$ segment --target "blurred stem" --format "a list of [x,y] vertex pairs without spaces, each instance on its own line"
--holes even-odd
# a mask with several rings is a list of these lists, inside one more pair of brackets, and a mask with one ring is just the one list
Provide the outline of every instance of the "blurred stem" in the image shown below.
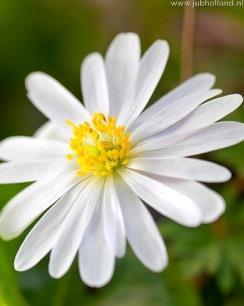
[[181,42],[181,80],[184,80],[188,78],[192,75],[193,71],[194,49],[194,43],[195,25],[196,15],[195,8],[191,6],[186,6],[184,10],[183,23]]

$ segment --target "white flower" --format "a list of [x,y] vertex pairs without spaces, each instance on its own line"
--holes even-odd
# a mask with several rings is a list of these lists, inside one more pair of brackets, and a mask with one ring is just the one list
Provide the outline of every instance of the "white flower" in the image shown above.
[[85,107],[70,93],[50,76],[38,71],[27,76],[26,85],[29,99],[50,121],[36,133],[35,137],[16,136],[5,139],[0,143],[0,157],[5,163],[0,164],[0,184],[36,181],[12,199],[0,213],[0,233],[3,239],[11,239],[19,235],[39,216],[44,214],[27,236],[17,254],[14,268],[19,271],[27,270],[35,265],[50,251],[49,274],[56,279],[67,273],[78,251],[80,275],[84,282],[91,286],[99,287],[107,283],[112,277],[116,257],[121,257],[125,254],[126,238],[137,256],[145,266],[154,271],[161,271],[167,264],[167,255],[164,243],[152,218],[142,200],[161,214],[185,226],[193,227],[214,221],[223,213],[225,206],[223,198],[199,182],[224,182],[232,176],[227,169],[214,163],[188,157],[233,145],[244,140],[244,124],[235,122],[216,122],[237,108],[242,102],[242,96],[235,94],[208,100],[220,94],[221,90],[211,89],[216,78],[207,72],[193,77],[160,99],[142,113],[161,77],[169,55],[168,43],[158,39],[140,59],[140,41],[135,33],[118,34],[111,44],[104,59],[97,53],[90,54],[84,61],[81,68],[81,83]]

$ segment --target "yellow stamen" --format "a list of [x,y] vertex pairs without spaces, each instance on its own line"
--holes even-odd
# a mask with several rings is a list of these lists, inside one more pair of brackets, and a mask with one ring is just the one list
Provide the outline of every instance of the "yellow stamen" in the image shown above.
[[118,168],[128,164],[128,160],[130,148],[129,132],[125,132],[125,126],[116,126],[116,118],[111,116],[106,116],[101,113],[94,113],[90,124],[86,122],[82,124],[78,125],[69,120],[65,122],[72,127],[73,133],[70,143],[70,147],[74,154],[68,154],[66,157],[71,160],[76,160],[79,166],[78,175],[85,175],[90,174],[98,176],[106,176]]

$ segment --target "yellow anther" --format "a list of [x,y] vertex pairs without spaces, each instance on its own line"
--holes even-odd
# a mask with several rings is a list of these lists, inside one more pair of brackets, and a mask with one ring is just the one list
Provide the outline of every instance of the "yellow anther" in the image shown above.
[[70,140],[70,147],[74,153],[65,156],[69,159],[75,159],[79,167],[78,175],[85,175],[90,174],[98,176],[107,176],[117,168],[127,165],[129,161],[130,143],[130,134],[125,131],[125,126],[116,126],[116,118],[111,116],[106,116],[101,113],[94,113],[91,123],[85,122],[78,126],[68,119],[66,122],[73,130],[73,134]]
[[73,158],[73,155],[71,154],[66,154],[66,158],[70,160],[74,159]]

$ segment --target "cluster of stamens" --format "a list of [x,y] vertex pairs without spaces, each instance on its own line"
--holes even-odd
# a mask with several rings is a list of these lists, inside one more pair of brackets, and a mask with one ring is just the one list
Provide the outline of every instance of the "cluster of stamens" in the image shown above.
[[70,148],[74,151],[66,156],[70,159],[75,159],[79,166],[78,175],[87,175],[91,174],[94,175],[105,176],[109,174],[119,167],[126,165],[128,161],[130,146],[129,133],[125,131],[125,126],[116,126],[116,118],[112,116],[106,116],[101,113],[94,113],[90,125],[87,121],[82,124],[77,125],[70,121],[66,121],[71,127],[74,132],[70,141]]

